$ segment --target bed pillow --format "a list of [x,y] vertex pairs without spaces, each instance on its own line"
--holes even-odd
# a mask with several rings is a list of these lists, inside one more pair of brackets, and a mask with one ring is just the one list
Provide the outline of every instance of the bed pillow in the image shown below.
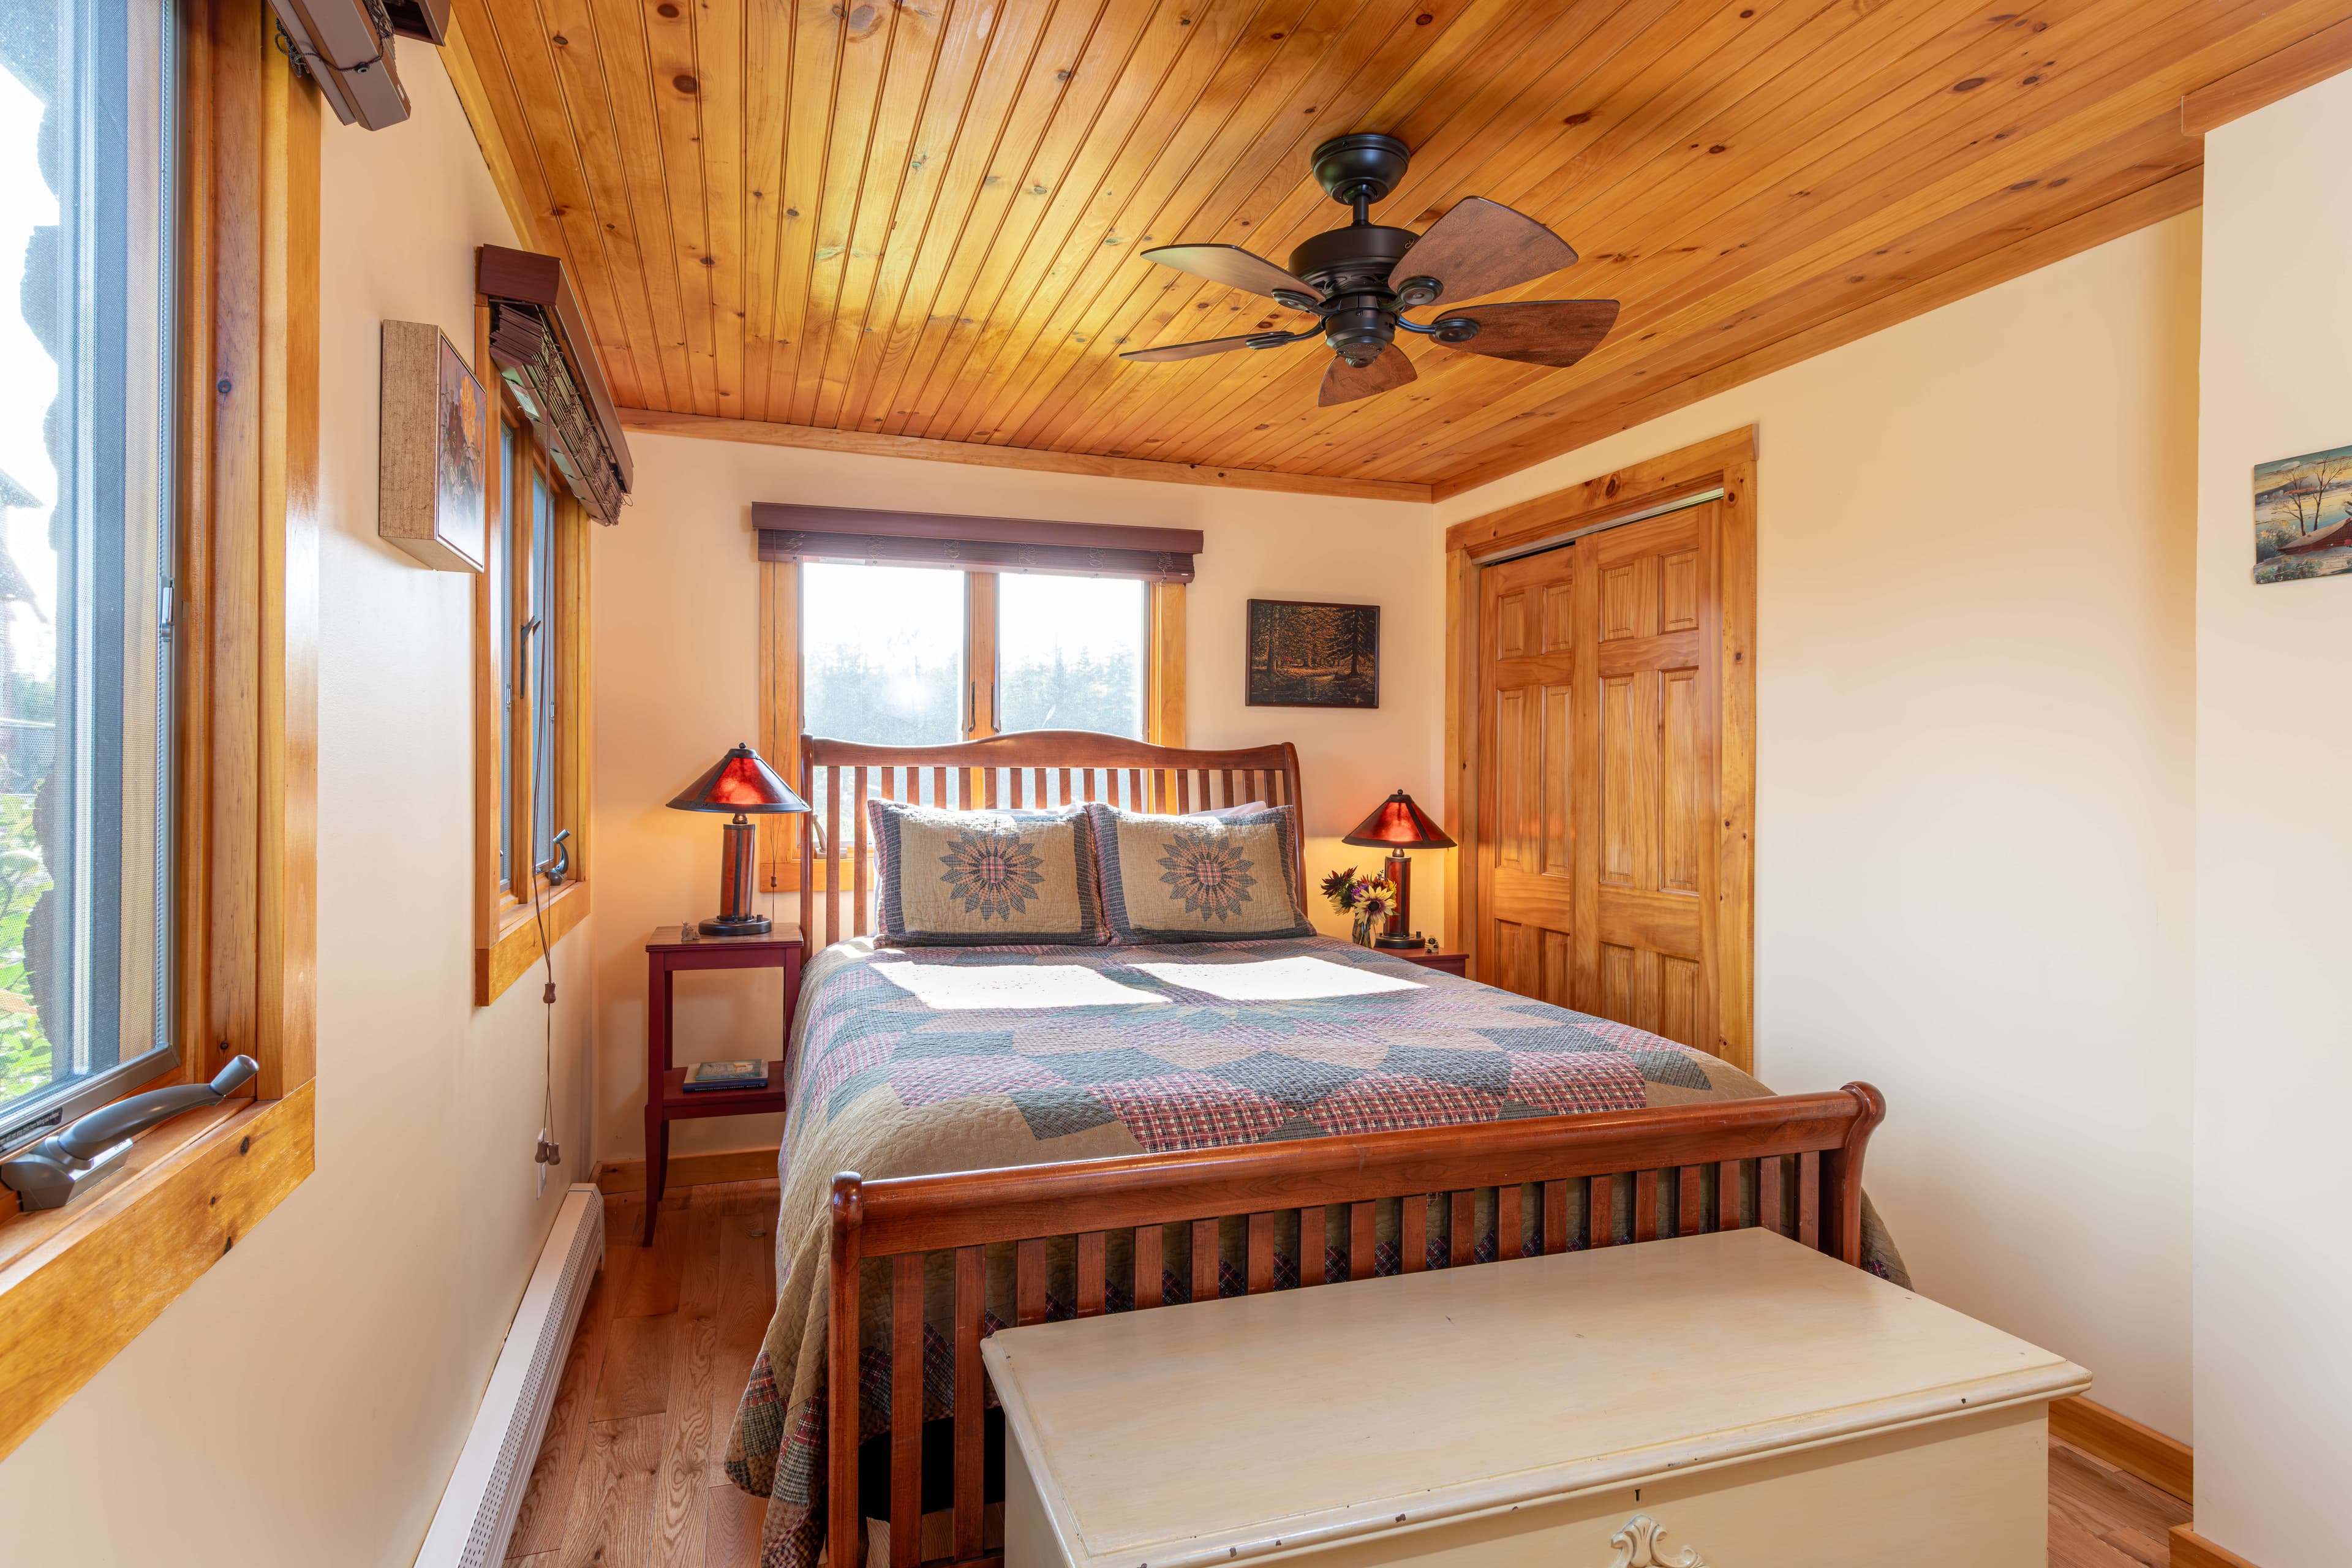
[[1099,945],[1110,940],[1097,896],[1092,825],[1083,809],[947,811],[876,798],[866,803],[877,849],[876,924],[878,940],[896,945]]
[[1098,804],[1087,807],[1093,823],[1104,912],[1115,939],[1125,943],[1297,938],[1314,934],[1292,877],[1296,811],[1286,805],[1228,820],[1200,816],[1141,816]]

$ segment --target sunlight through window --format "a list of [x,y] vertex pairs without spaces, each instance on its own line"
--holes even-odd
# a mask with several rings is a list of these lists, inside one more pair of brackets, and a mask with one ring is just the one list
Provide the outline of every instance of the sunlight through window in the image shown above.
[[1132,967],[1169,984],[1231,1001],[1303,1001],[1384,994],[1422,988],[1420,983],[1309,956],[1297,956],[1284,959],[1237,963],[1137,963]]

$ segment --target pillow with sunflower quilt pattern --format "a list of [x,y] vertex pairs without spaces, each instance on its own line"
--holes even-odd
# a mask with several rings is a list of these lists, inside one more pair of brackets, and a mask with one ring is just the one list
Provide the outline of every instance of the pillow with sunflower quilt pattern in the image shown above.
[[1108,941],[1096,887],[1092,825],[1082,809],[946,811],[875,798],[866,803],[875,840],[877,879],[876,918],[877,940],[895,945],[1099,945]]
[[1104,910],[1115,941],[1135,942],[1289,939],[1314,934],[1292,879],[1296,809],[1286,805],[1233,819],[1137,815],[1097,803],[1086,807],[1092,820]]

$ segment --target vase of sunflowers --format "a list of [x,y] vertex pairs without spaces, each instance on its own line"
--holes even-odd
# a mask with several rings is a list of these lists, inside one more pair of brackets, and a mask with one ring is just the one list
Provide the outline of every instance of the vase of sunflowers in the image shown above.
[[1370,947],[1397,906],[1397,889],[1383,877],[1359,877],[1354,867],[1328,875],[1319,885],[1324,897],[1338,911],[1353,915],[1353,940],[1358,945]]

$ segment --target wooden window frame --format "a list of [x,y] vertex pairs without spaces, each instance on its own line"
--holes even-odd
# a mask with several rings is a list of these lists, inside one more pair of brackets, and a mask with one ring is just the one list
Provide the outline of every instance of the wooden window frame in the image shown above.
[[1477,897],[1480,837],[1477,721],[1481,706],[1478,616],[1482,568],[1644,516],[1719,487],[1723,492],[1718,567],[1723,642],[1719,657],[1721,830],[1719,834],[1717,1055],[1745,1071],[1753,1062],[1756,546],[1757,431],[1750,426],[1451,526],[1445,534],[1444,819],[1454,826],[1454,874],[1446,879],[1444,916],[1450,945],[1469,954],[1472,973],[1479,973]]
[[[508,721],[499,669],[523,673],[521,628],[527,617],[533,521],[526,506],[515,520],[511,561],[501,558],[509,489],[502,439],[488,442],[488,563],[475,584],[476,836],[474,997],[478,1007],[494,1002],[590,913],[589,810],[591,801],[588,513],[565,484],[494,368],[489,353],[490,306],[477,296],[476,365],[492,369],[485,383],[496,386],[499,419],[549,487],[556,543],[552,600],[557,618],[553,653],[558,719],[550,758],[534,755],[537,724],[519,722],[511,749],[514,780],[508,804],[511,862],[506,884],[499,874],[502,726]],[[534,786],[542,767],[555,772],[556,826],[569,829],[570,874],[559,888],[531,865],[535,848]],[[494,660],[493,584],[502,564],[510,604],[503,665]]]
[[12,1451],[310,1173],[314,1164],[320,103],[315,89],[289,74],[263,0],[181,0],[174,9],[180,89],[176,357],[174,645],[175,656],[174,1016],[182,1064],[147,1085],[208,1079],[237,1052],[255,1057],[260,1069],[247,1089],[223,1105],[178,1118],[138,1139],[123,1173],[64,1208],[28,1214],[0,1206],[0,1458]]
[[[801,567],[798,562],[762,561],[758,566],[758,616],[761,680],[757,750],[788,783],[798,784],[803,703],[801,634]],[[1151,744],[1177,747],[1185,745],[1185,588],[1182,583],[1150,581],[1147,585],[1145,738]],[[997,572],[966,571],[968,682],[965,741],[999,733],[1001,682],[994,679],[983,685],[970,677],[982,658],[994,667]],[[759,818],[760,889],[770,894],[799,890],[799,817],[774,814]]]

